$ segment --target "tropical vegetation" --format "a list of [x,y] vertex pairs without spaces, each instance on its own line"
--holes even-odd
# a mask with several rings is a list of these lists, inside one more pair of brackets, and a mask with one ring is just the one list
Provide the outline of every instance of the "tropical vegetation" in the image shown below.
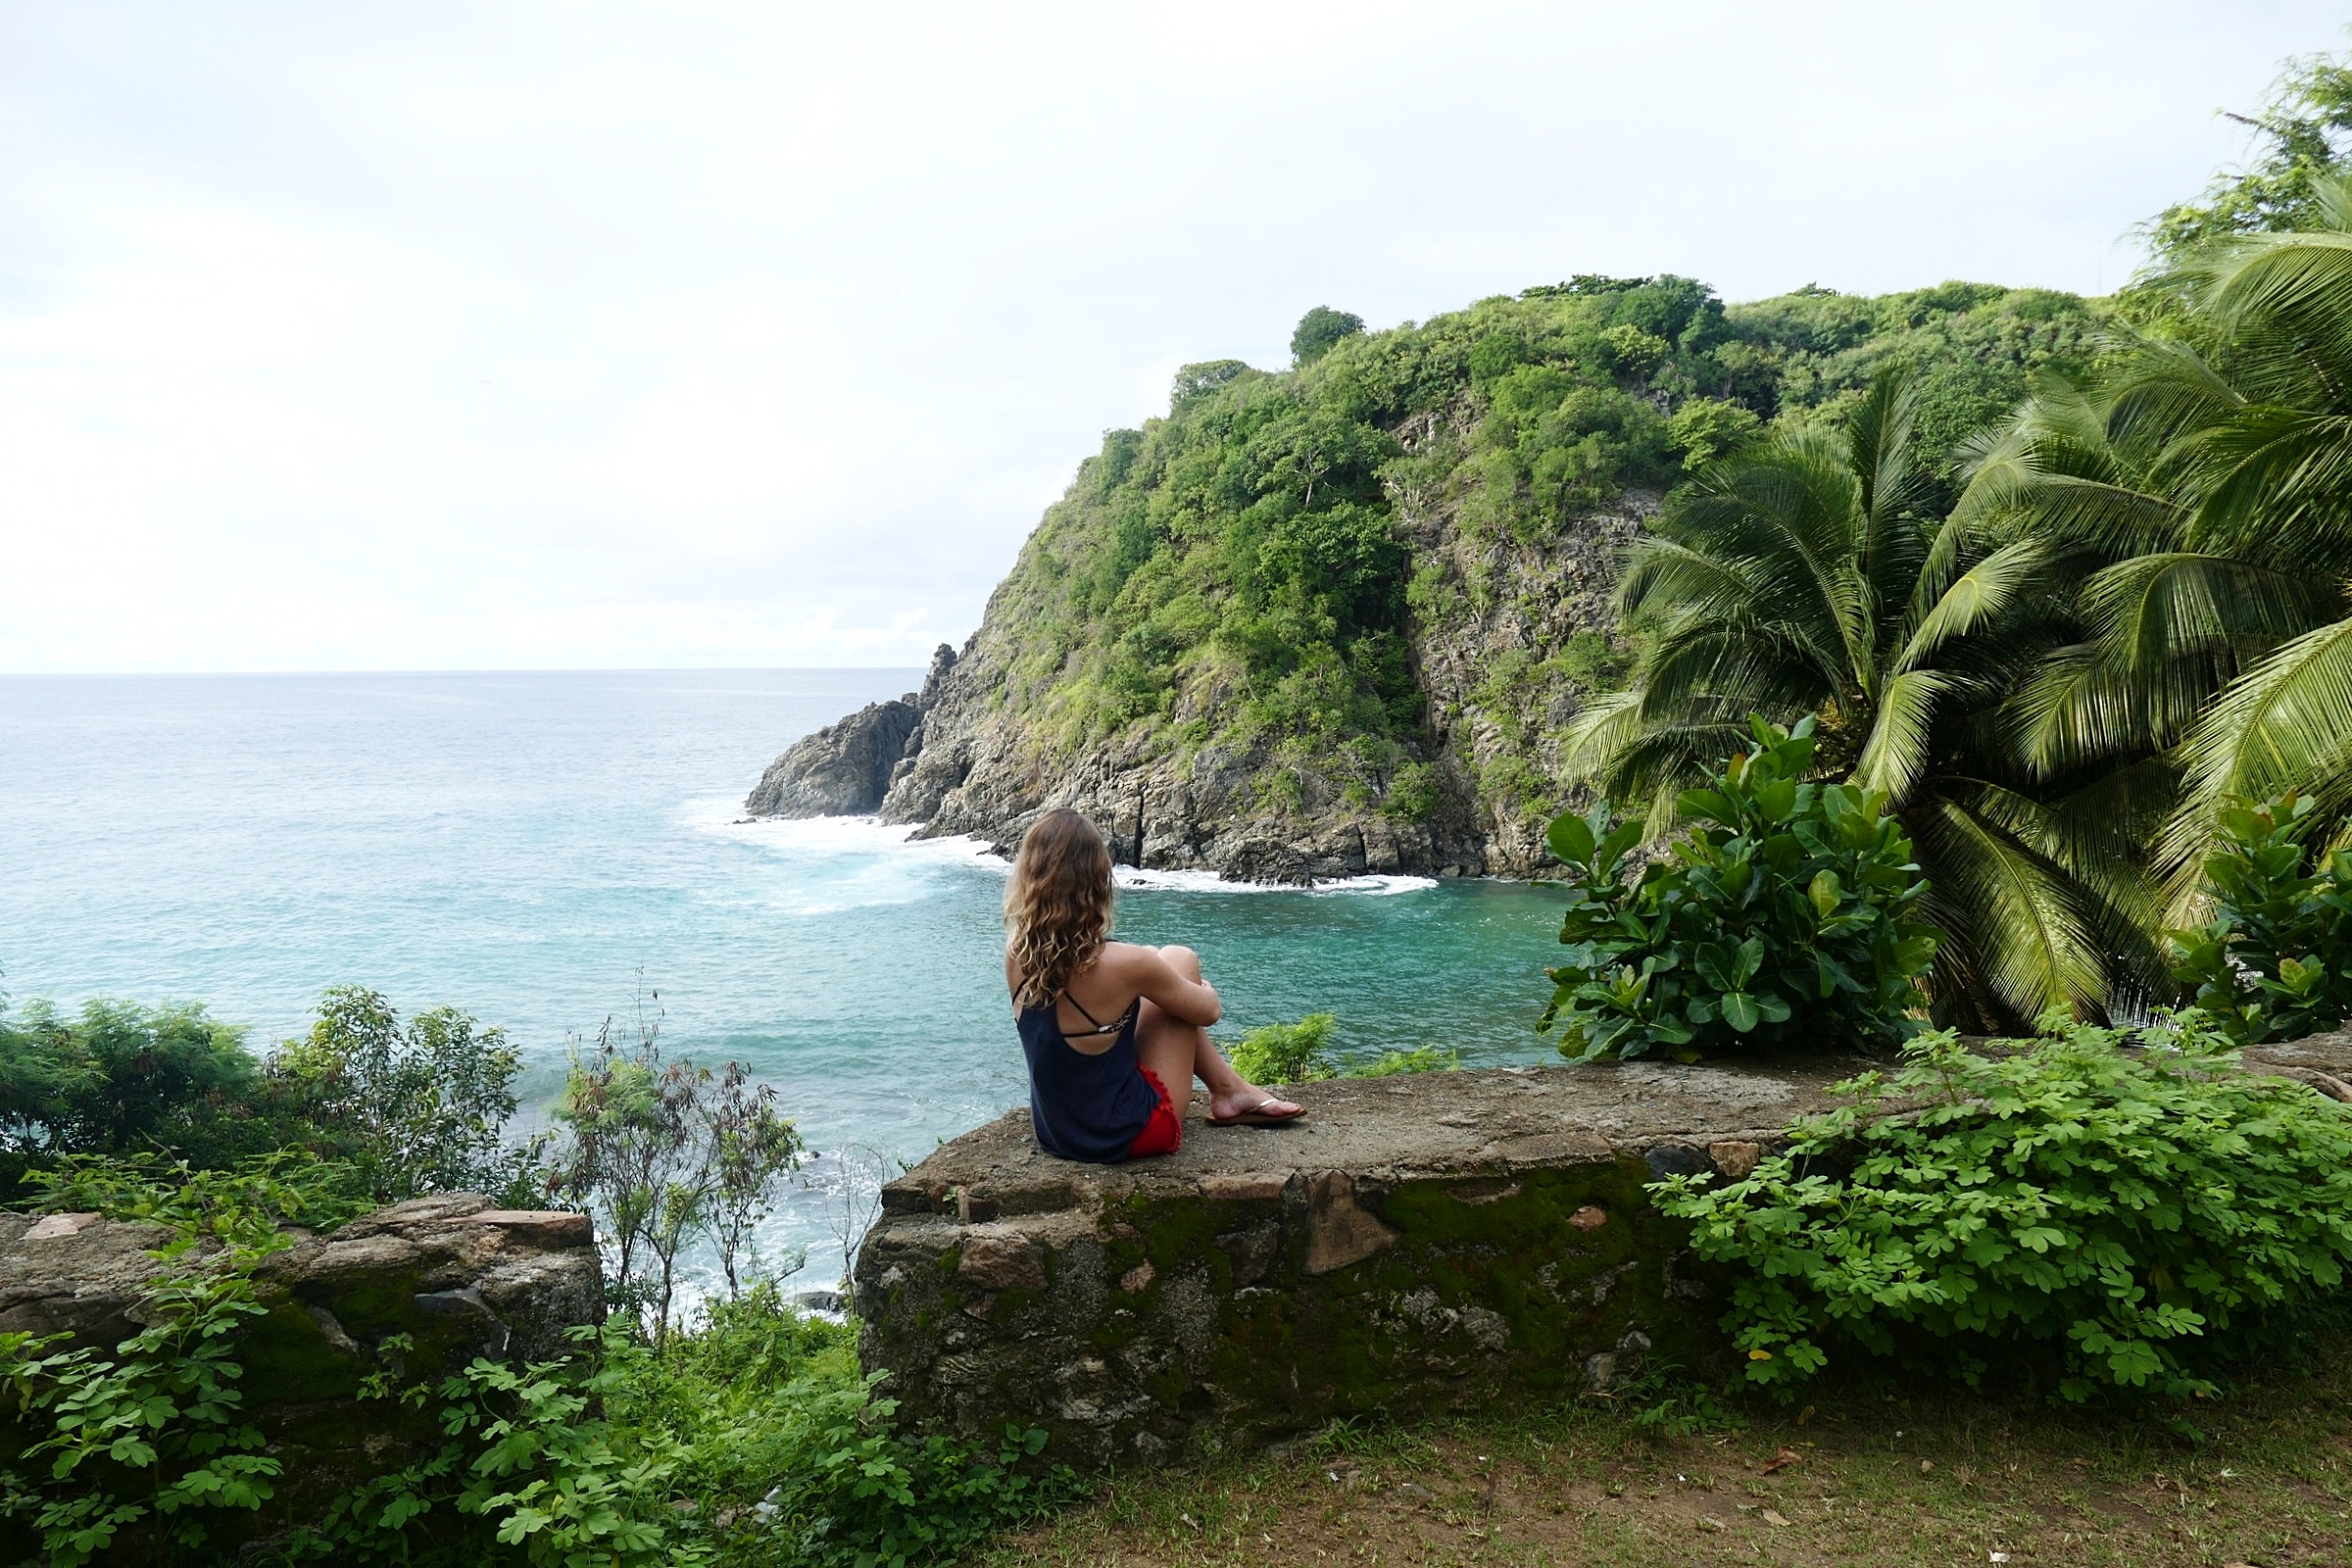
[[2290,795],[2269,803],[2226,808],[2217,823],[2217,849],[2204,865],[2204,884],[2212,910],[2203,925],[2167,934],[2173,977],[2194,1005],[2242,1045],[2288,1039],[2333,1029],[2352,1016],[2352,855],[2313,843],[2314,802]]
[[1616,596],[1636,655],[1625,689],[1590,704],[1563,746],[1569,770],[1667,825],[1680,793],[1753,712],[1775,723],[1819,718],[1822,773],[1883,792],[1917,847],[1930,886],[1921,910],[1941,936],[1929,992],[1937,1017],[1979,1028],[2012,1027],[2053,1005],[2091,1018],[2168,999],[2164,931],[2203,906],[2200,870],[2229,811],[2290,792],[2314,803],[2310,832],[2331,841],[2352,809],[2352,186],[2322,153],[2347,99],[2342,69],[2312,63],[2288,78],[2311,116],[2274,115],[2278,158],[2156,225],[2163,257],[2085,365],[2037,367],[2015,412],[1951,444],[1943,476],[1918,449],[1928,370],[1888,366],[1839,419],[1781,420],[1697,468],[1629,554]]
[[2130,936],[2129,910],[2072,862],[2079,821],[2103,822],[2098,802],[2075,802],[1985,742],[2004,702],[2045,646],[2050,594],[2037,583],[2033,542],[1983,543],[1963,518],[1934,516],[1935,487],[1918,452],[1919,379],[1912,370],[1885,368],[1839,425],[1813,422],[1779,430],[1701,469],[1630,552],[1616,592],[1639,654],[1626,691],[1595,700],[1567,734],[1563,755],[1612,799],[1638,803],[1653,829],[1672,823],[1686,789],[1760,716],[1776,724],[1817,719],[1822,743],[1812,763],[1823,778],[1848,777],[1894,811],[1928,878],[1920,911],[1941,937],[1933,985],[1938,1004],[1977,1022],[2015,1008],[2099,1004],[2109,949]]
[[1793,1143],[1737,1183],[1672,1177],[1652,1187],[1663,1211],[1691,1222],[1694,1252],[1737,1269],[1731,1326],[1752,1381],[1786,1387],[1813,1378],[1841,1347],[1978,1384],[1997,1363],[2008,1376],[2046,1370],[2065,1397],[2134,1392],[2178,1397],[2212,1395],[2230,1367],[2292,1333],[2334,1296],[2352,1259],[2352,1112],[2295,1083],[2239,1070],[2228,1036],[2191,1013],[2136,1050],[2108,1031],[2052,1015],[2053,1034],[2010,1054],[1976,1053],[1947,1031],[1916,1040],[1892,1074],[1865,1073],[1838,1087],[1850,1103],[1791,1127]]
[[[282,1472],[246,1406],[239,1331],[263,1311],[255,1270],[293,1242],[388,1200],[453,1190],[491,1191],[518,1203],[564,1201],[594,1212],[613,1314],[567,1358],[529,1365],[486,1360],[405,1384],[390,1356],[366,1393],[431,1411],[446,1440],[345,1496],[316,1528],[276,1544],[281,1560],[426,1564],[915,1563],[941,1561],[1073,1491],[1067,1473],[1036,1462],[1045,1435],[1015,1429],[991,1452],[903,1431],[857,1359],[855,1327],[807,1314],[778,1286],[801,1259],[760,1255],[750,1240],[806,1150],[773,1092],[732,1061],[714,1069],[666,1054],[657,993],[577,1051],[550,1133],[515,1137],[517,1056],[501,1032],[450,1007],[403,1018],[378,992],[339,986],[322,995],[312,1030],[262,1058],[201,1009],[99,1002],[72,1017],[38,1004],[0,1027],[8,1144],[28,1206],[140,1221],[162,1230],[157,1268],[130,1313],[137,1331],[108,1351],[30,1331],[0,1333],[0,1383],[26,1446],[0,1464],[0,1522],[57,1563],[209,1560],[240,1532],[222,1527],[275,1496]],[[691,1248],[718,1260],[720,1276],[692,1312],[676,1304],[680,1257]]]
[[1551,852],[1567,869],[1569,901],[1558,939],[1569,951],[1549,974],[1555,988],[1538,1028],[1562,1027],[1561,1053],[1577,1060],[1635,1057],[1656,1050],[1686,1061],[1728,1046],[1835,1038],[1865,1045],[1887,1045],[1908,1035],[1920,976],[1936,951],[1936,934],[1917,916],[1925,887],[1909,842],[1882,797],[1857,785],[1812,781],[1813,721],[1806,717],[1788,732],[1754,719],[1752,744],[1678,803],[1679,815],[1692,825],[1660,857],[1629,872],[1627,861],[1642,838],[1641,821],[1615,823],[1605,801],[1582,817],[1564,813],[1549,826]]
[[1347,1054],[1338,1049],[1339,1019],[1330,1012],[1315,1012],[1293,1022],[1266,1024],[1247,1031],[1228,1051],[1230,1065],[1247,1080],[1260,1085],[1295,1084],[1343,1077],[1385,1077],[1460,1068],[1459,1052],[1434,1046]]
[[1596,507],[1638,514],[1701,461],[1736,448],[1769,420],[1838,422],[1889,363],[1921,365],[1917,449],[1933,489],[1959,436],[2015,406],[2034,368],[2086,367],[2105,308],[2060,293],[1958,283],[1868,300],[1811,288],[1782,299],[1730,307],[1690,278],[1580,276],[1379,332],[1327,306],[1300,320],[1290,370],[1263,371],[1230,359],[1184,367],[1165,416],[1108,434],[1025,547],[990,611],[1007,641],[1003,707],[1025,741],[1055,757],[1110,743],[1132,761],[1220,749],[1238,761],[1256,803],[1296,808],[1309,774],[1347,803],[1409,823],[1430,820],[1459,794],[1437,767],[1448,731],[1495,732],[1467,786],[1484,808],[1539,822],[1564,784],[1549,733],[1520,716],[1554,700],[1569,707],[1615,681],[1619,653],[1599,631],[1532,640],[1523,659],[1496,663],[1455,710],[1432,711],[1414,651],[1468,617],[1508,611],[1541,625],[1550,606],[1501,606],[1510,562],[1574,548]]
[[435,1007],[404,1021],[378,992],[340,985],[323,993],[311,1032],[262,1056],[246,1048],[242,1029],[212,1018],[200,1004],[154,1006],[101,998],[72,1015],[36,1000],[13,1019],[0,1010],[0,1191],[16,1190],[26,1173],[53,1169],[82,1156],[178,1160],[206,1170],[291,1150],[339,1163],[362,1198],[388,1202],[434,1190],[468,1190],[520,1199],[533,1190],[529,1151],[511,1146],[503,1132],[518,1104],[514,1084],[523,1064],[503,1034],[456,1008]]
[[[1308,762],[1399,822],[1441,809],[1440,730],[1490,729],[1474,804],[1498,817],[1584,793],[1548,833],[1567,902],[1546,1022],[1574,1057],[1684,1054],[1820,1033],[1905,1048],[1739,1182],[1671,1177],[1654,1189],[1703,1257],[1737,1270],[1733,1327],[1756,1382],[1800,1386],[1848,1348],[1983,1374],[1998,1361],[2052,1370],[2065,1394],[2199,1394],[2339,1289],[2352,1246],[2352,1112],[2299,1085],[2240,1071],[2235,1047],[2339,1023],[2352,1008],[2352,69],[2318,59],[2289,69],[2252,167],[2150,224],[2157,265],[2113,302],[1966,283],[1865,299],[1818,289],[1729,307],[1691,278],[1579,276],[1382,332],[1328,305],[1300,319],[1284,371],[1213,360],[1178,371],[1166,416],[1107,434],[1001,590],[1012,648],[1003,701],[1050,750],[1118,740],[1131,758],[1229,747],[1264,798],[1298,792]],[[215,1555],[218,1517],[270,1497],[278,1471],[243,1413],[236,1329],[259,1310],[253,1270],[291,1240],[383,1201],[461,1188],[591,1209],[617,1311],[572,1357],[538,1365],[480,1361],[423,1385],[384,1372],[369,1392],[432,1410],[447,1442],[352,1494],[288,1554],[331,1561],[898,1564],[945,1560],[1072,1490],[1021,1428],[985,1451],[900,1431],[843,1326],[796,1311],[751,1239],[806,1149],[770,1088],[665,1053],[657,1001],[577,1051],[546,1132],[514,1137],[521,1060],[499,1031],[448,1007],[403,1018],[378,993],[331,989],[310,1033],[264,1056],[201,1008],[101,1002],[0,1015],[0,1178],[42,1205],[149,1221],[168,1239],[115,1353],[0,1333],[0,1383],[31,1444],[0,1477],[0,1511],[67,1565],[138,1542],[158,1560]],[[1631,546],[1614,589],[1619,621],[1499,660],[1461,711],[1431,712],[1414,660],[1448,615],[1494,612],[1499,561],[1557,562],[1608,508]],[[1247,1036],[1235,1060],[1266,1081],[1454,1066],[1439,1049],[1344,1056],[1328,1013]],[[2047,1026],[2015,1050],[1972,1053],[1943,1024]],[[696,1312],[680,1307],[680,1259],[704,1248],[724,1282]],[[1582,712],[1568,728],[1520,724],[1528,685]],[[2186,1009],[2130,1039],[2102,1020],[2169,1001]]]

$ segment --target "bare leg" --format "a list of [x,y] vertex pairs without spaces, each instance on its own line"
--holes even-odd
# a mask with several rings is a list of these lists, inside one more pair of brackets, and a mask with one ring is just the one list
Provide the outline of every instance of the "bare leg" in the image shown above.
[[[1147,1000],[1141,1006],[1136,1045],[1141,1065],[1152,1071],[1167,1089],[1173,1109],[1180,1118],[1186,1112],[1196,1075],[1208,1088],[1211,1116],[1233,1116],[1270,1100],[1267,1095],[1238,1075],[1200,1026],[1180,1022]],[[1189,948],[1169,945],[1159,952],[1187,977],[1198,981],[1201,975],[1198,955]],[[1272,1099],[1266,1107],[1279,1113],[1290,1106],[1291,1102]]]

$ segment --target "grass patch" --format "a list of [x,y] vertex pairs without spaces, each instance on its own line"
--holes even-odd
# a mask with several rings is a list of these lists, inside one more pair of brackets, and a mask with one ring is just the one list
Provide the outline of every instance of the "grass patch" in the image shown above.
[[976,1560],[989,1565],[1362,1564],[1946,1564],[1993,1562],[2102,1565],[2344,1563],[2352,1550],[2352,1331],[2316,1337],[2296,1365],[2277,1364],[2228,1397],[2193,1405],[2194,1429],[2158,1413],[2115,1414],[1953,1392],[1893,1392],[1857,1383],[1788,1407],[1754,1395],[1648,1389],[1615,1406],[1593,1402],[1400,1428],[1340,1427],[1280,1453],[1227,1456],[1187,1471],[1119,1477],[1088,1504],[1003,1541]]

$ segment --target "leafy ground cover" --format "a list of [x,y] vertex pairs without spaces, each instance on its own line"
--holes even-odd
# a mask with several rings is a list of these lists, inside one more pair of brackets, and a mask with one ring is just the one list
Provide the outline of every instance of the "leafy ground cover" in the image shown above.
[[1405,1429],[1332,1433],[1288,1454],[1236,1456],[1185,1473],[1122,1479],[1085,1506],[1004,1541],[978,1560],[991,1568],[1057,1564],[1141,1568],[1179,1564],[1861,1564],[2276,1565],[2348,1560],[2352,1541],[2352,1334],[2338,1329],[2308,1344],[2302,1361],[2273,1366],[2230,1397],[2197,1407],[2195,1430],[2153,1417],[2061,1409],[2038,1401],[1848,1387],[1798,1406],[1735,1396],[1699,1420],[1686,1396],[1646,1426],[1637,1408],[1587,1403]]

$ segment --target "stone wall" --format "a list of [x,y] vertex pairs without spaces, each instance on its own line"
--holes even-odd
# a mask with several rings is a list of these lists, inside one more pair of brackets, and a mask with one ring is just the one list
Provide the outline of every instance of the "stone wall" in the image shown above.
[[1293,1091],[1311,1110],[1301,1126],[1212,1129],[1195,1116],[1179,1154],[1111,1168],[1062,1162],[1038,1152],[1019,1110],[945,1147],[889,1188],[857,1268],[867,1365],[890,1371],[889,1391],[917,1421],[989,1440],[1009,1420],[1046,1427],[1063,1458],[1096,1466],[1169,1454],[1211,1433],[1253,1442],[1340,1416],[1440,1410],[1505,1391],[1547,1398],[1623,1383],[1660,1355],[1693,1368],[1715,1351],[1716,1284],[1683,1252],[1681,1230],[1648,1207],[1642,1187],[1659,1174],[1711,1168],[1744,1175],[1792,1116],[1827,1107],[1826,1088],[1857,1063],[1826,1056],[1774,1069],[1637,1063],[1579,1069],[1511,1069],[1311,1084]]
[[[440,1436],[432,1411],[357,1397],[362,1379],[388,1366],[406,1382],[438,1379],[479,1354],[542,1360],[564,1352],[567,1329],[603,1318],[603,1280],[587,1215],[499,1209],[477,1195],[440,1195],[380,1209],[324,1236],[305,1236],[256,1270],[259,1299],[268,1309],[239,1338],[240,1389],[283,1468],[274,1498],[258,1517],[226,1513],[206,1522],[228,1536],[265,1536],[316,1516],[353,1482],[396,1467]],[[136,1330],[140,1289],[162,1266],[147,1251],[166,1240],[161,1229],[84,1214],[0,1214],[0,1331],[71,1334],[74,1345],[108,1353]],[[0,1528],[0,1560],[16,1561],[34,1544]],[[22,1430],[0,1429],[12,1454],[25,1441]]]
[[[1047,1428],[1056,1456],[1090,1466],[1162,1457],[1203,1441],[1257,1442],[1339,1417],[1438,1411],[1504,1396],[1547,1400],[1621,1387],[1660,1357],[1692,1371],[1726,1371],[1721,1282],[1685,1252],[1686,1230],[1649,1207],[1643,1186],[1661,1174],[1706,1170],[1744,1176],[1796,1116],[1829,1108],[1828,1086],[1866,1064],[1829,1054],[1760,1065],[1636,1062],[1317,1083],[1289,1091],[1311,1108],[1302,1126],[1212,1129],[1195,1115],[1181,1153],[1110,1168],[1062,1162],[1038,1152],[1019,1110],[945,1147],[890,1187],[857,1267],[866,1365],[889,1371],[889,1391],[917,1422],[992,1442],[1008,1421]],[[2352,1037],[2330,1036],[2250,1052],[2249,1064],[2352,1100]]]

